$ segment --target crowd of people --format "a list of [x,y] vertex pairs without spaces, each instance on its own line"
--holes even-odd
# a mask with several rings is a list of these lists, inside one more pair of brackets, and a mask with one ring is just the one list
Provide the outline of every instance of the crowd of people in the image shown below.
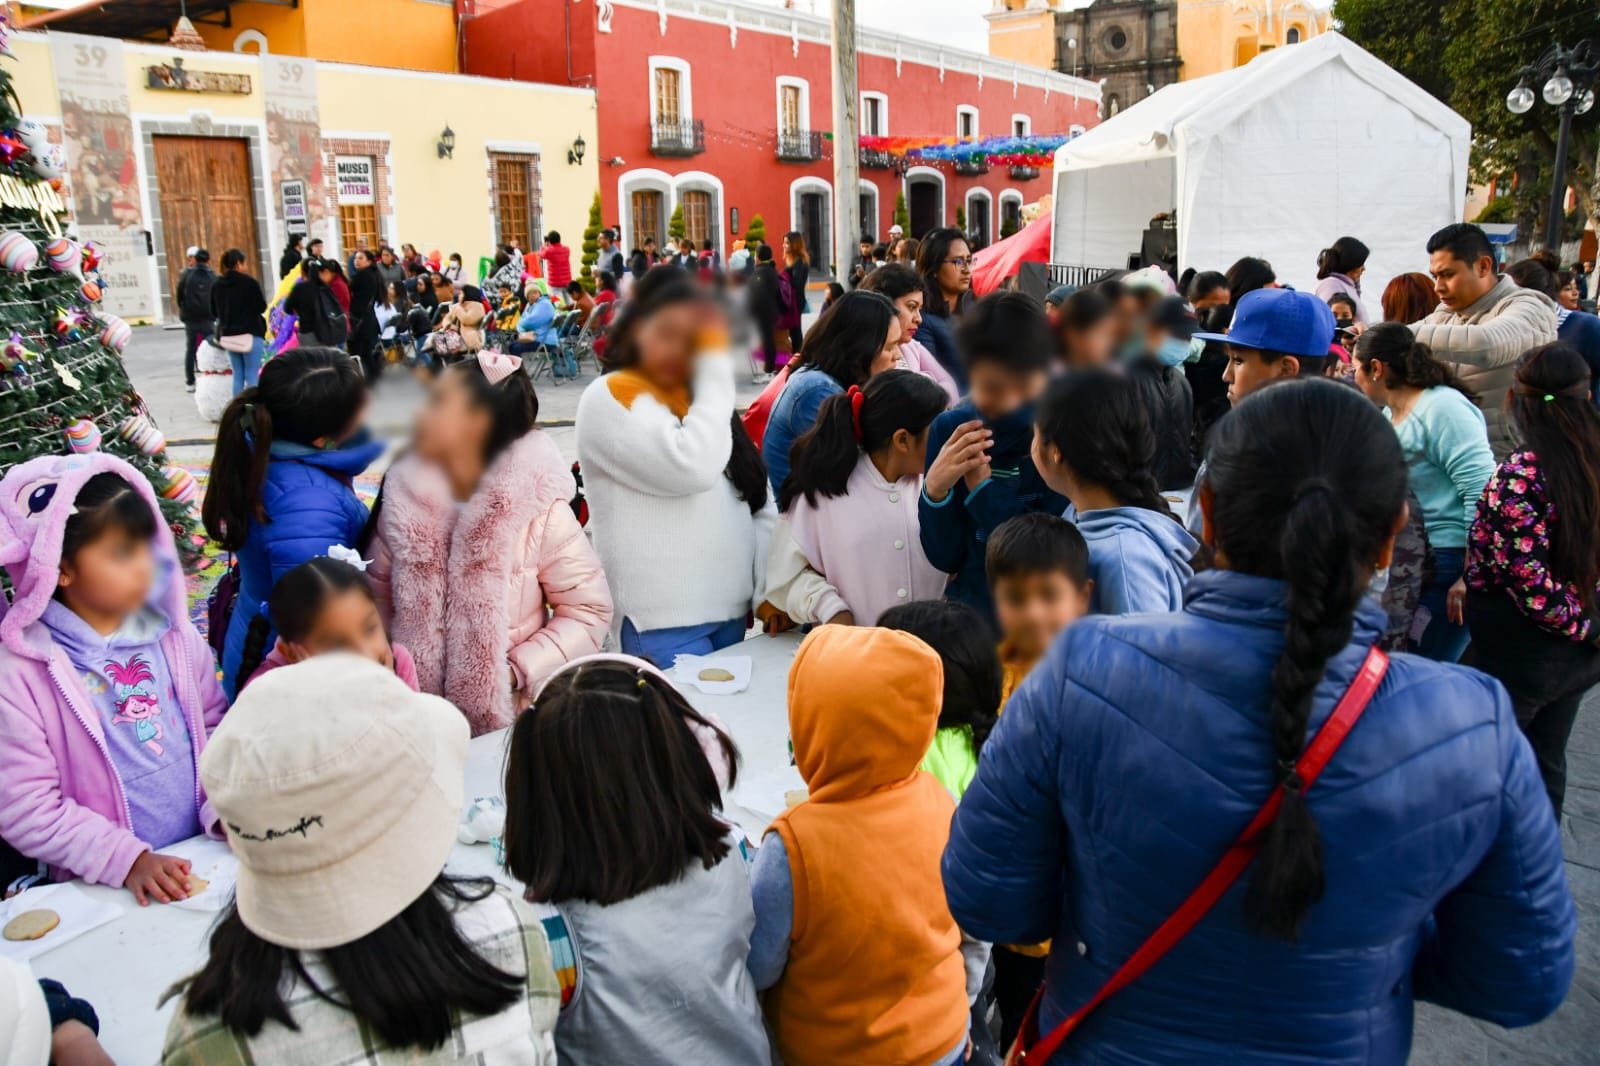
[[[1367,247],[1343,236],[1320,256],[1316,292],[1285,289],[1260,258],[1175,279],[1157,266],[1035,300],[1015,291],[972,297],[970,248],[959,230],[862,251],[854,282],[805,329],[805,244],[738,246],[725,266],[689,245],[664,258],[602,238],[603,369],[578,402],[575,468],[538,425],[538,398],[522,353],[479,342],[436,360],[426,403],[370,510],[351,485],[384,451],[365,426],[376,373],[363,311],[340,337],[318,332],[325,310],[444,290],[458,308],[483,292],[411,248],[355,253],[351,282],[314,247],[282,264],[299,343],[276,349],[223,413],[202,514],[207,532],[237,559],[209,646],[190,623],[174,543],[147,482],[108,454],[31,460],[0,479],[12,602],[0,625],[0,837],[26,860],[160,904],[189,894],[190,863],[164,850],[201,832],[226,837],[239,861],[239,891],[213,931],[205,964],[176,990],[166,1063],[378,1061],[381,1048],[431,1062],[992,1063],[1016,1041],[1039,1061],[1404,1062],[1418,998],[1511,1027],[1537,1022],[1562,1004],[1574,971],[1576,918],[1560,846],[1567,739],[1584,694],[1599,680],[1600,319],[1565,305],[1566,281],[1540,259],[1501,269],[1479,228],[1440,230],[1372,307],[1361,290]],[[727,811],[741,758],[725,725],[694,708],[665,676],[675,658],[806,627],[788,679],[788,733],[806,794],[750,841]],[[468,737],[506,728],[504,886],[445,873],[460,814]],[[222,296],[232,252],[211,296],[219,326],[251,335],[268,302]],[[485,285],[525,293],[532,264],[504,248]],[[735,368],[742,358],[772,375],[755,404],[738,409]],[[539,256],[549,289],[574,280],[554,233]]]

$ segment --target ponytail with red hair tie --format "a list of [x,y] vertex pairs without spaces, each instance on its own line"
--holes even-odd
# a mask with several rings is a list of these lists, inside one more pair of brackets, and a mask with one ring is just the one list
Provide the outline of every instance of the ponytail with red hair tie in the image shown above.
[[847,391],[847,395],[850,401],[851,407],[853,435],[858,443],[863,442],[863,435],[861,421],[861,414],[864,403],[865,396],[859,386],[851,385]]

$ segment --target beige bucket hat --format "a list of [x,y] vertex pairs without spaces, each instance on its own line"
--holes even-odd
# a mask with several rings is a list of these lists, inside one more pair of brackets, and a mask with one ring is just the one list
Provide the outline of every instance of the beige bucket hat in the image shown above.
[[414,692],[390,670],[359,656],[331,653],[271,671],[249,684],[218,727],[199,761],[200,776],[239,862],[236,905],[245,927],[272,944],[299,949],[320,949],[348,943],[376,930],[411,904],[438,877],[451,851],[462,806],[469,729],[461,713],[446,700]]

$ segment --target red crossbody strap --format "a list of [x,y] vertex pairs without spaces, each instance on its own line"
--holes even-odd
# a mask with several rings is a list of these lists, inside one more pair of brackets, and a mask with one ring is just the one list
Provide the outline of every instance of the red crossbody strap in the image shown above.
[[[1261,831],[1273,820],[1283,800],[1282,785],[1275,787],[1259,811],[1197,888],[1168,919],[1163,922],[1101,988],[1098,993],[1039,1042],[1016,1056],[1018,1062],[1045,1063],[1090,1013],[1113,994],[1132,983],[1182,939],[1224,895],[1256,856]],[[1369,704],[1387,671],[1390,659],[1375,645],[1343,696],[1296,763],[1296,771],[1308,791]]]

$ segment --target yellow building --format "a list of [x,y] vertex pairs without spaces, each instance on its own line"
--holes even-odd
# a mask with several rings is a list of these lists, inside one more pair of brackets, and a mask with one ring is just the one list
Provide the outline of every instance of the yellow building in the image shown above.
[[172,319],[172,291],[188,245],[206,246],[216,261],[227,247],[243,248],[257,276],[276,279],[278,258],[291,229],[324,240],[324,254],[344,257],[359,244],[412,242],[422,251],[460,252],[470,275],[498,243],[513,241],[529,251],[552,229],[577,246],[598,184],[598,161],[592,152],[578,160],[577,142],[598,143],[593,90],[434,72],[326,62],[289,55],[194,50],[69,33],[15,33],[9,67],[26,116],[40,122],[65,149],[64,189],[79,236],[103,249],[106,310],[130,319]]
[[19,25],[25,29],[47,29],[165,43],[181,10],[187,9],[193,26],[210,50],[249,53],[274,53],[337,62],[448,73],[459,71],[454,0],[233,0],[188,0],[186,7],[177,3],[108,4],[81,0],[23,0]]
[[988,37],[990,54],[995,57],[1047,69],[1056,68],[1057,55],[1054,10],[1061,6],[1060,0],[994,0],[991,11],[986,17],[989,24]]
[[1178,43],[1184,81],[1244,65],[1265,50],[1298,43],[1328,30],[1328,9],[1305,0],[1178,0]]

